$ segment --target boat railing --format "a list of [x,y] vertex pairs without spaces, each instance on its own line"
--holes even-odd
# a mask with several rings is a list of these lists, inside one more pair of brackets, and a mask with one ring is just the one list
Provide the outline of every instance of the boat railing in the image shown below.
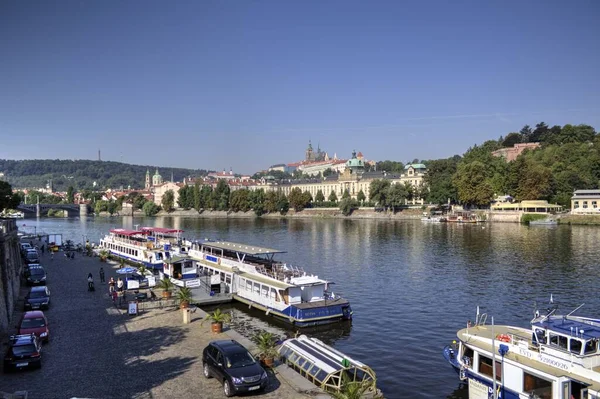
[[482,326],[486,324],[487,318],[487,313],[478,314],[475,323],[476,326]]

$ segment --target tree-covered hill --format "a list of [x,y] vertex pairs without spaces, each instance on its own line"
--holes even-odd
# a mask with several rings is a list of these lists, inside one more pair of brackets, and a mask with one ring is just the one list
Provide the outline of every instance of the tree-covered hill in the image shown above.
[[172,173],[174,181],[180,181],[189,176],[193,177],[207,175],[207,170],[161,167],[145,165],[134,165],[123,163],[107,161],[77,160],[4,160],[0,159],[0,172],[4,173],[4,179],[10,183],[13,188],[35,188],[45,187],[50,180],[54,189],[58,191],[66,191],[69,186],[73,186],[76,190],[93,189],[93,183],[96,182],[96,188],[126,188],[130,186],[138,189],[144,187],[146,171],[150,170],[151,177],[155,172],[157,167],[164,181],[169,181]]
[[[463,156],[440,160],[427,161],[428,173],[425,179],[429,188],[427,199],[434,203],[445,203],[449,198],[451,202],[479,206],[486,206],[498,195],[511,195],[517,200],[546,200],[568,207],[574,191],[578,189],[591,189],[598,188],[600,184],[600,136],[590,125],[570,125],[549,127],[543,122],[536,125],[535,130],[526,125],[519,133],[511,133],[497,140],[490,140],[470,148]],[[542,147],[532,150],[526,150],[514,161],[508,163],[502,158],[492,156],[493,151],[522,142],[539,142]]]

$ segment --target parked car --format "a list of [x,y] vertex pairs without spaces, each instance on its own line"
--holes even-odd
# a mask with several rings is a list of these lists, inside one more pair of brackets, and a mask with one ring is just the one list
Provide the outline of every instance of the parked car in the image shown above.
[[32,268],[40,267],[42,266],[38,263],[33,263],[29,264],[25,264],[23,270],[23,274],[25,278],[27,278],[29,274],[29,270]]
[[24,242],[20,244],[20,248],[22,255],[25,255],[26,251],[30,249],[35,249],[30,245],[32,244]]
[[26,296],[24,301],[24,305],[25,311],[29,310],[44,309],[48,309],[50,304],[50,292],[47,286],[33,286],[30,290]]
[[[49,342],[49,333],[48,321],[46,317],[42,311],[37,310],[35,311],[29,311],[24,313],[19,323],[19,335],[27,335],[34,334],[44,342]],[[44,287],[34,287],[37,288],[46,288]]]
[[29,268],[26,279],[28,285],[45,285],[46,283],[47,276],[43,266],[33,268]]
[[33,249],[29,249],[25,254],[25,259],[26,263],[30,264],[31,263],[39,263],[39,256],[37,250]]
[[9,338],[9,346],[4,358],[4,372],[8,372],[12,370],[21,369],[31,367],[40,368],[41,364],[42,345],[38,337],[34,334],[29,334],[27,335],[14,335]]
[[268,376],[266,372],[243,345],[234,340],[220,340],[212,341],[203,351],[203,373],[206,378],[215,377],[223,383],[223,389],[225,396],[229,397],[238,393],[260,391],[264,389],[268,382]]

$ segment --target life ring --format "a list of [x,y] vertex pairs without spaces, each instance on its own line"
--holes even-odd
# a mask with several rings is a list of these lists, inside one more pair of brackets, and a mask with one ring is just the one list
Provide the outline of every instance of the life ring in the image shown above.
[[506,334],[500,334],[496,336],[496,339],[502,342],[507,342],[508,344],[511,340],[510,336]]

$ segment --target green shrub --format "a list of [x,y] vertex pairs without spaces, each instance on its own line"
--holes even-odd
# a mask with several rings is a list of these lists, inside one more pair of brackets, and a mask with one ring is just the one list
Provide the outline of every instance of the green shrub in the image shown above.
[[532,221],[541,220],[545,219],[549,216],[545,214],[538,214],[526,213],[521,216],[521,223],[524,224],[528,224]]
[[153,202],[149,201],[144,204],[143,209],[145,215],[148,216],[153,216],[157,214],[160,210],[160,207]]
[[348,216],[352,214],[353,210],[358,208],[359,204],[357,200],[350,198],[344,198],[340,203],[339,208],[344,216]]

